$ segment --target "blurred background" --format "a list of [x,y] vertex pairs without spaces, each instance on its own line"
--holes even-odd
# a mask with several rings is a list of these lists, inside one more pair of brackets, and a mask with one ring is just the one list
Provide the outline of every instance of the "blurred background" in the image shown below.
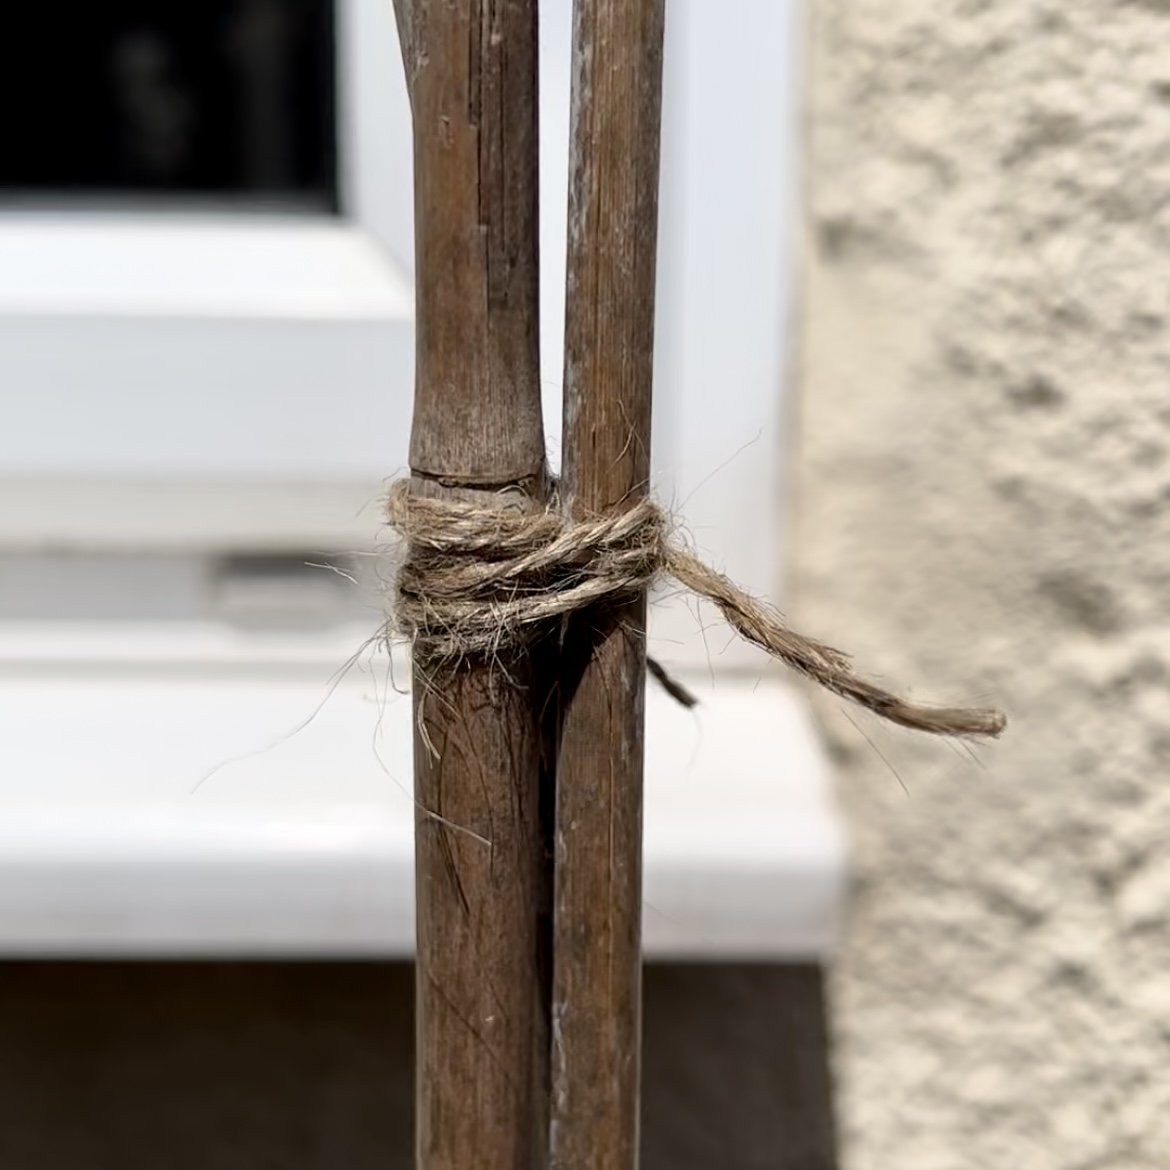
[[[413,891],[410,698],[407,660],[377,643],[390,564],[380,507],[387,481],[405,469],[413,389],[413,202],[409,111],[390,0],[100,0],[15,13],[0,50],[0,882],[0,1163],[18,1170],[127,1166],[303,1169],[411,1164]],[[645,1164],[650,1167],[832,1166],[835,1155],[823,969],[838,939],[846,876],[844,834],[822,741],[801,695],[684,599],[664,595],[654,608],[653,652],[703,700],[689,713],[653,689],[647,701]],[[667,24],[657,325],[654,486],[710,559],[762,594],[778,596],[782,581],[791,368],[804,47],[800,12],[773,0],[740,0],[736,20],[700,0],[676,0]],[[541,3],[542,371],[550,460],[559,461],[571,3]]]
[[[651,631],[654,653],[702,697],[694,715],[650,691],[647,742],[645,1163],[647,1167],[1153,1170],[1170,1147],[1170,1009],[1166,757],[1167,356],[1170,138],[1170,9],[1158,2],[668,0],[656,365],[655,487],[713,562],[889,682],[942,701],[995,702],[1010,714],[1006,739],[991,747],[922,742],[802,693],[680,598],[659,598]],[[409,118],[390,0],[103,0],[15,12],[0,51],[0,966],[0,1161],[19,1170],[80,1166],[377,1167],[410,1164],[412,879],[408,667],[375,645],[387,565],[379,499],[405,463],[413,377],[413,249]],[[541,4],[542,362],[551,459],[558,459],[570,0]]]
[[924,743],[876,737],[909,791],[846,723],[825,714],[853,842],[854,885],[833,989],[844,1163],[853,1167],[1151,1167],[1165,1165],[1170,1142],[1170,953],[1167,783],[1167,368],[1170,123],[1170,9],[1159,3],[819,3],[813,6],[808,72],[807,211],[801,317],[796,533],[788,558],[793,611],[896,679],[1003,704],[1011,720],[1004,742],[969,759]]

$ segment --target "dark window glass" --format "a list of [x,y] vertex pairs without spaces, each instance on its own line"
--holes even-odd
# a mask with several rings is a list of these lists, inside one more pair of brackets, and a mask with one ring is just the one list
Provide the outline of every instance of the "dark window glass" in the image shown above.
[[183,201],[305,206],[336,209],[333,3],[325,0],[48,0],[11,6],[0,42],[0,199],[143,196]]

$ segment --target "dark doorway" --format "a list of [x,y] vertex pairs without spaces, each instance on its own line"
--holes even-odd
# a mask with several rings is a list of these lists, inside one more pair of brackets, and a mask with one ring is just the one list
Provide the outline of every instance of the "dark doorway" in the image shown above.
[[[412,1165],[413,967],[408,963],[12,962],[0,964],[0,1166],[17,1170],[335,1170],[409,1170]],[[836,1166],[821,971],[816,965],[653,964],[646,966],[642,1166],[647,1170],[831,1170]]]

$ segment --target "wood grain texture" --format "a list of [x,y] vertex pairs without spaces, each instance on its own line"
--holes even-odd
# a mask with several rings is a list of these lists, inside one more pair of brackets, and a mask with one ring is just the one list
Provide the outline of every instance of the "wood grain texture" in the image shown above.
[[[540,809],[546,758],[542,749],[540,673],[529,659],[438,668],[416,656],[414,661],[416,826],[417,970],[416,1166],[421,1170],[529,1170],[544,1163],[546,1140],[551,852]],[[501,490],[521,502],[542,499],[546,483],[539,385],[538,324],[536,0],[397,0],[414,124],[417,291],[416,393],[410,457],[415,490],[495,499]]]
[[410,464],[414,473],[461,485],[510,485],[540,478],[545,464],[539,385],[538,173],[536,0],[397,0],[414,125],[417,362]]
[[[561,726],[557,762],[551,1078],[550,1164],[559,1170],[631,1170],[638,1158],[641,1019],[641,902],[642,796],[645,657],[645,598],[603,614],[586,614],[568,630],[561,665]],[[567,277],[563,500],[574,517],[610,510],[646,493],[649,464],[663,21],[663,0],[575,0]]]

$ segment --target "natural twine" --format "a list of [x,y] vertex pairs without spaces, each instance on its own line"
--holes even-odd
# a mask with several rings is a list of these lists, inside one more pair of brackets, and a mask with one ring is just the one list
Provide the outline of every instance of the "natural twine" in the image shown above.
[[910,702],[855,674],[848,655],[789,629],[776,609],[755,599],[729,579],[703,563],[679,542],[661,508],[648,498],[611,513],[574,522],[553,507],[533,511],[419,494],[408,480],[399,480],[389,489],[388,522],[407,542],[408,554],[398,573],[393,619],[397,631],[410,639],[416,652],[438,661],[493,656],[526,644],[557,627],[568,615],[586,608],[629,600],[665,576],[716,605],[734,631],[812,682],[901,726],[937,735],[997,737],[1005,726],[1004,714],[992,709],[937,707]]

